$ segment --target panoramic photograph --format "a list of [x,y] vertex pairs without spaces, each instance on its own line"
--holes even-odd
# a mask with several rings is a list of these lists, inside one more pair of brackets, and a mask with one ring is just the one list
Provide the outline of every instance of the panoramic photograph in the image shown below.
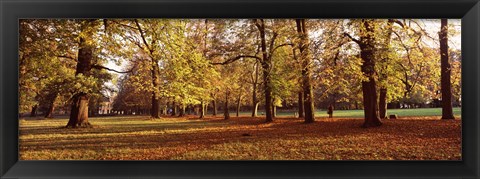
[[335,160],[381,161],[386,160],[462,160],[461,19],[19,19],[18,70],[19,160],[312,160],[316,161]]

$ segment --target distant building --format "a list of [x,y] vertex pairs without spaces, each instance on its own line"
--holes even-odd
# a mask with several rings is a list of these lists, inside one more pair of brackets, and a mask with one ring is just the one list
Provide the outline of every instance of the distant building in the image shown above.
[[98,110],[99,108],[98,114],[110,114],[112,112],[113,104],[113,100],[107,97],[103,97],[105,98],[102,98],[99,104]]

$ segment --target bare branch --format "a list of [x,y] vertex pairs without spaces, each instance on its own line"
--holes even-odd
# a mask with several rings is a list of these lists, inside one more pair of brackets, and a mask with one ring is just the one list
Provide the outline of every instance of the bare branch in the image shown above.
[[131,73],[135,68],[135,66],[129,70],[127,71],[118,71],[114,69],[109,68],[101,65],[92,65],[92,68],[97,69],[105,69],[105,70],[114,72],[119,73]]
[[276,50],[281,47],[286,46],[292,46],[293,48],[294,44],[292,43],[287,43],[279,45],[275,47],[274,47],[271,53],[273,54],[275,51]]
[[353,41],[360,45],[364,44],[360,41],[361,40],[356,39],[346,32],[344,32],[344,35],[351,39]]
[[270,55],[274,54],[273,53],[274,45],[276,39],[278,35],[278,33],[274,32],[273,31],[273,35],[270,41],[269,49],[270,51]]
[[150,47],[146,40],[142,29],[137,19],[134,20],[137,26],[140,33],[141,37],[143,41],[150,53],[151,54],[153,54],[153,51]]
[[135,27],[125,24],[118,22],[114,20],[109,20],[109,22],[111,22],[115,24],[117,24],[124,27],[134,30],[140,30],[136,27]]
[[395,23],[399,25],[403,28],[405,28],[405,25],[400,21],[396,19],[388,19],[389,22],[391,22]]
[[246,55],[241,55],[237,56],[233,58],[227,60],[223,62],[213,62],[209,64],[216,65],[224,65],[232,63],[242,58],[253,58],[259,61],[261,61],[261,58],[256,56]]

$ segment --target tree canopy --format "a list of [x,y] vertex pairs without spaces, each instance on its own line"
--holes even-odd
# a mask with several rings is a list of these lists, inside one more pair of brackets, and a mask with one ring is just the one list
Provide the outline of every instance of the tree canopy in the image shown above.
[[[333,19],[329,20],[313,19],[21,19],[20,24],[19,49],[19,112],[34,115],[38,109],[50,117],[56,105],[66,113],[79,109],[77,117],[71,114],[70,119],[82,120],[89,115],[94,115],[102,102],[111,97],[114,105],[111,113],[126,112],[140,114],[150,114],[153,119],[167,114],[184,115],[187,110],[196,110],[201,118],[210,110],[216,116],[218,108],[224,110],[225,119],[229,118],[229,108],[248,110],[256,117],[259,106],[264,113],[266,123],[274,120],[277,108],[299,110],[299,117],[303,117],[307,123],[315,120],[314,112],[316,108],[326,109],[330,106],[340,109],[365,109],[365,127],[382,125],[380,120],[387,117],[386,108],[434,106],[442,99],[442,83],[451,83],[452,105],[461,105],[461,52],[459,40],[459,20],[451,20],[440,26],[440,20],[396,19]],[[448,63],[449,74],[443,74],[440,66],[447,68],[443,63]],[[446,82],[441,82],[442,75],[450,76]],[[81,107],[84,101],[87,108]],[[81,112],[87,110],[88,115]]]

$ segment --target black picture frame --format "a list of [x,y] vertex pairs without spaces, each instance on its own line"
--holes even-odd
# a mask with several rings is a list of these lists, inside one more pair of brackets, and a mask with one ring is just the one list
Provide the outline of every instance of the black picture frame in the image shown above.
[[[478,0],[305,0],[164,0],[157,1],[110,0],[0,0],[1,29],[0,94],[0,178],[157,178],[331,178],[480,178],[480,172],[480,129],[479,116],[480,88],[480,4]],[[18,22],[19,18],[259,18],[269,18],[462,18],[462,145],[462,161],[18,161]]]

